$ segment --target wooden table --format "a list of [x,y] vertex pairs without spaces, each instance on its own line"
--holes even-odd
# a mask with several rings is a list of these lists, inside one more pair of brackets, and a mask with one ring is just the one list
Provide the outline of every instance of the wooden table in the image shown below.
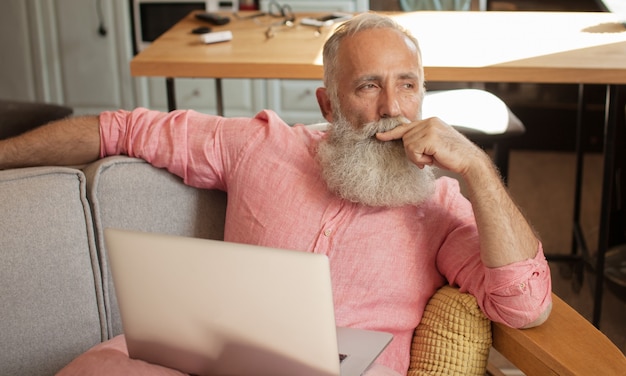
[[[420,39],[427,81],[517,82],[560,83],[626,84],[626,30],[617,14],[598,12],[413,12],[390,14]],[[202,24],[190,15],[177,24],[131,61],[132,76],[231,78],[321,79],[323,73],[321,57],[322,45],[332,30],[325,27],[318,36],[315,28],[298,25],[291,30],[278,32],[270,40],[265,37],[267,27],[250,20],[233,19],[231,23],[213,30],[230,30],[234,33],[232,42],[209,45],[201,44],[197,36],[190,33],[191,29]]]
[[[626,29],[623,17],[618,14],[599,12],[411,12],[409,13],[388,13],[406,27],[419,39],[423,56],[426,81],[553,83],[607,85],[604,148],[604,172],[598,247],[595,268],[597,274],[593,321],[595,326],[599,324],[603,287],[604,255],[608,248],[609,226],[613,181],[617,121],[623,121],[623,108],[619,109],[618,87],[626,84]],[[267,22],[277,21],[268,17],[240,20],[235,18],[227,25],[213,30],[232,30],[233,41],[205,46],[190,31],[202,23],[189,15],[138,55],[131,62],[132,76],[154,76],[167,78],[168,106],[175,109],[174,78],[203,77],[216,79],[218,113],[223,113],[221,98],[221,78],[232,78],[320,79],[323,73],[321,52],[323,44],[333,28],[316,29],[300,25],[276,32],[274,37],[266,38]],[[579,225],[581,188],[582,152],[579,141],[577,148],[576,207],[574,215],[574,237],[581,246],[586,262],[590,260]],[[580,120],[576,128],[579,135],[582,125]],[[571,257],[578,257],[574,245]]]

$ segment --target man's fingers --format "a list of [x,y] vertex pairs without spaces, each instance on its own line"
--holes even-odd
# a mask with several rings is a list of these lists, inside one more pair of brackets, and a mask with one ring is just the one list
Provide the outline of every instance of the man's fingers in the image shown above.
[[435,163],[435,159],[433,155],[428,154],[427,150],[424,149],[424,145],[419,146],[420,144],[415,141],[416,134],[414,134],[407,139],[408,134],[416,125],[416,123],[412,123],[406,119],[401,119],[401,124],[396,127],[395,128],[385,132],[380,132],[376,134],[376,137],[379,141],[384,142],[402,139],[409,159],[420,168],[423,168],[427,165],[432,165]]
[[376,133],[376,138],[380,141],[386,142],[389,141],[401,139],[404,134],[404,132],[401,133],[396,131],[398,127],[394,129],[389,131]]
[[411,122],[407,119],[403,117],[399,118],[400,124],[396,127],[388,131],[384,132],[380,132],[376,134],[376,138],[381,141],[389,141],[401,139],[411,128]]
[[426,165],[431,166],[434,164],[434,160],[433,156],[428,155],[424,154],[418,154],[420,155],[415,155],[414,163],[421,169],[423,169]]

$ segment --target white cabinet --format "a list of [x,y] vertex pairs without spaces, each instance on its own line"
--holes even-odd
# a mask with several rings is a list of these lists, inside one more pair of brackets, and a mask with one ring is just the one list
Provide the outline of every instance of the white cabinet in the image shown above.
[[2,13],[0,11],[0,46],[2,53],[0,60],[0,98],[6,99],[23,100],[35,99],[39,94],[35,87],[37,79],[33,55],[38,53],[37,45],[30,48],[30,37],[31,33],[27,17],[27,4],[19,0],[4,1]]
[[[129,63],[133,56],[129,0],[3,0],[0,15],[0,47],[2,54],[0,61],[0,98],[57,103],[72,107],[77,115],[121,108],[130,109],[140,106],[162,110],[167,110],[165,78],[131,78]],[[315,89],[321,85],[321,81],[244,79],[223,79],[222,83],[225,116],[251,116],[264,108],[275,109],[288,123],[322,121],[315,97]],[[176,79],[175,83],[177,107],[194,109],[203,112],[216,113],[215,80],[205,79]],[[289,0],[294,11],[365,11],[369,5],[368,0],[316,1]],[[101,25],[107,30],[104,36],[100,32]],[[268,2],[263,0],[260,5],[265,8]]]
[[[122,108],[131,109],[138,106],[166,110],[165,79],[131,78],[129,63],[133,56],[129,0],[3,0],[3,10],[0,14],[0,47],[3,52],[0,74],[0,98],[58,103],[72,107],[76,114],[94,113]],[[265,108],[264,93],[265,83],[246,80],[233,80],[224,84],[226,96],[224,100],[231,115],[252,115],[259,108]],[[177,80],[179,108],[195,108],[200,111],[215,112],[215,93],[212,80]],[[100,32],[101,25],[105,30],[104,36]]]
[[[130,28],[126,0],[103,1],[99,0],[3,0],[3,10],[0,14],[2,59],[0,98],[21,100],[50,102],[64,104],[74,108],[76,113],[92,113],[115,108],[128,108],[134,105],[132,84],[128,64],[131,55]],[[101,20],[106,29],[106,36],[98,32]]]
[[[222,79],[224,115],[229,117],[242,116],[252,116],[268,106],[266,99],[266,80],[236,79]],[[176,107],[180,109],[192,109],[206,113],[217,113],[215,79],[200,79],[174,79],[175,89]],[[137,97],[137,105],[152,109],[165,111],[168,109],[165,78],[135,78]]]

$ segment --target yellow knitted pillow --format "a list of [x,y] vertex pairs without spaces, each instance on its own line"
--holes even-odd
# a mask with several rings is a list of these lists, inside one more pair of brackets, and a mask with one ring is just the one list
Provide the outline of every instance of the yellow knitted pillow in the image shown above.
[[422,319],[414,334],[411,350],[411,360],[408,376],[441,375],[457,375],[461,376],[474,375],[485,375],[489,352],[492,343],[491,328],[491,322],[482,312],[478,306],[476,300],[472,295],[459,292],[457,288],[449,286],[444,286],[431,298],[426,308]]

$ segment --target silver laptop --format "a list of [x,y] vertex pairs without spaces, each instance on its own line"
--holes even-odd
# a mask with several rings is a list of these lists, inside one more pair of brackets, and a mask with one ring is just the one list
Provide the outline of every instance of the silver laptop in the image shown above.
[[362,374],[391,341],[391,334],[335,327],[335,323],[328,257],[315,254],[209,240],[106,229],[105,240],[128,350],[131,357],[198,375],[340,375],[349,376]]

